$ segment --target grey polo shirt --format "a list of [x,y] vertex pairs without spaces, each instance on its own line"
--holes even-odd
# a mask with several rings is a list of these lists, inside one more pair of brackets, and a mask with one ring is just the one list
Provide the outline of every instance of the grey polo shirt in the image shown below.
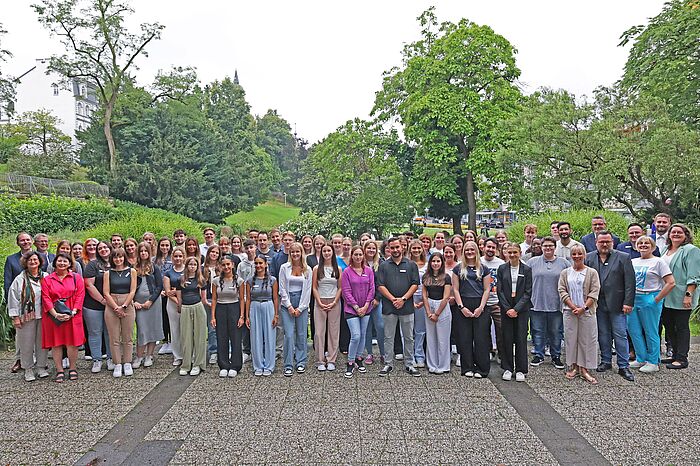
[[[403,258],[397,265],[391,257],[390,259],[384,261],[379,265],[377,273],[375,277],[377,287],[384,286],[394,297],[403,297],[412,285],[420,285],[418,268],[415,262]],[[400,309],[396,309],[391,301],[387,300],[380,292],[382,304],[382,314],[410,315],[414,313],[414,306],[413,299],[409,298]]]

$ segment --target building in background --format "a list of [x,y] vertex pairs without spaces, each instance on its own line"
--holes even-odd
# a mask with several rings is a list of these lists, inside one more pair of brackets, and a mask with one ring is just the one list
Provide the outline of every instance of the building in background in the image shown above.
[[60,120],[59,129],[65,134],[71,137],[73,144],[77,144],[76,133],[85,129],[90,125],[91,117],[98,108],[98,101],[94,85],[77,79],[72,79],[65,83],[56,73],[47,74],[49,59],[37,59],[34,66],[15,79],[16,93],[15,101],[10,106],[13,110],[12,114],[7,114],[3,109],[0,115],[0,123],[9,123],[18,115],[28,111],[47,110]]

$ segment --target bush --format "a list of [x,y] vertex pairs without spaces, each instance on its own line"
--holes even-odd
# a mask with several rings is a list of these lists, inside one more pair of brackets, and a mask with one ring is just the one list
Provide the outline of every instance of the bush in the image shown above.
[[550,231],[550,225],[552,221],[567,221],[571,224],[572,230],[572,237],[577,240],[581,237],[591,232],[591,220],[593,216],[599,215],[603,215],[606,220],[608,229],[624,241],[627,239],[627,226],[631,221],[616,212],[596,210],[573,210],[565,212],[559,211],[549,211],[525,218],[514,223],[507,229],[508,237],[511,241],[515,241],[519,243],[524,242],[524,226],[531,223],[538,226],[538,236],[548,236]]
[[20,231],[26,231],[33,235],[40,232],[51,233],[65,229],[77,231],[93,227],[97,223],[116,218],[118,213],[108,200],[83,200],[53,196],[36,196],[28,198],[19,198],[11,196],[3,195],[0,198],[0,235],[16,234]]

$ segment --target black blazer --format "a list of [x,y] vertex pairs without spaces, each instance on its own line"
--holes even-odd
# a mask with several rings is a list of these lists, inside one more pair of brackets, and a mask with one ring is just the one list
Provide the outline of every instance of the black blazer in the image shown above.
[[532,307],[531,299],[532,289],[532,269],[521,261],[518,272],[518,277],[516,285],[516,294],[514,298],[512,296],[512,282],[510,268],[510,262],[500,265],[497,271],[497,292],[499,300],[499,304],[503,312],[512,308],[518,313],[529,311]]
[[606,310],[611,311],[621,312],[623,304],[631,306],[634,304],[636,279],[635,274],[630,255],[617,250],[612,249],[606,263],[602,263],[597,250],[586,254],[585,264],[598,272],[600,279],[600,291],[598,303],[599,307],[603,306]]

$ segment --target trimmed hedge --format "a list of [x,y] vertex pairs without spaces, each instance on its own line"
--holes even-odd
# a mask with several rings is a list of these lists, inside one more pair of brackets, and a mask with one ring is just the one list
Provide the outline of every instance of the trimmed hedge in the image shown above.
[[40,232],[51,233],[66,229],[71,230],[82,230],[93,226],[101,222],[117,218],[119,213],[109,201],[96,199],[84,200],[54,196],[36,196],[28,198],[19,198],[11,196],[3,195],[0,198],[0,236],[15,234],[21,231],[26,231],[33,235]]
[[509,240],[520,243],[524,241],[524,227],[528,224],[535,224],[538,228],[538,236],[548,236],[550,232],[550,225],[552,221],[567,221],[571,224],[572,230],[572,237],[577,240],[581,237],[591,232],[591,220],[593,216],[600,215],[604,216],[609,230],[619,237],[623,241],[627,241],[627,225],[632,222],[616,212],[596,210],[593,209],[589,210],[573,210],[565,212],[557,211],[544,212],[536,215],[524,218],[512,224],[507,230]]

